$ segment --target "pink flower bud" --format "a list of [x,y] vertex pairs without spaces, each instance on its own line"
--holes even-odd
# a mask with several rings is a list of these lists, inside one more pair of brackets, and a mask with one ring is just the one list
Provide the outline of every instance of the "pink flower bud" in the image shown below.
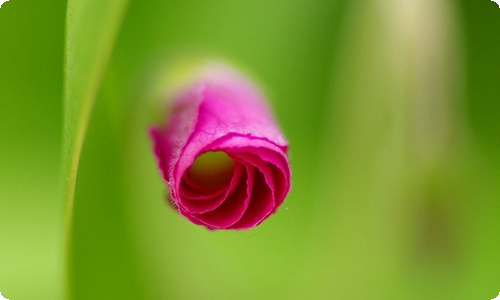
[[275,212],[283,202],[291,186],[291,173],[287,156],[288,145],[276,123],[265,99],[255,86],[239,73],[226,67],[212,67],[204,70],[196,81],[180,93],[170,108],[170,117],[164,125],[155,127],[150,130],[159,167],[169,188],[174,206],[185,217],[195,224],[203,225],[210,229],[249,229],[258,225]]

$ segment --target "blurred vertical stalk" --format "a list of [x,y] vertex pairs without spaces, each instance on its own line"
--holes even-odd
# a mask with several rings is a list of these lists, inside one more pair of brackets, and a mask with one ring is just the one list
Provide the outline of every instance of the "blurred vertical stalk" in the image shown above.
[[418,285],[408,285],[407,280],[419,279],[420,274],[429,278],[418,281],[425,285],[414,290],[433,297],[432,275],[441,271],[453,273],[459,249],[459,207],[461,191],[453,172],[453,166],[459,160],[461,145],[459,133],[463,130],[460,107],[461,78],[460,47],[457,37],[454,11],[450,1],[419,0],[372,0],[356,2],[347,16],[343,41],[334,78],[329,136],[325,138],[322,179],[319,183],[319,232],[315,235],[311,244],[311,255],[317,258],[316,264],[305,267],[311,278],[321,278],[313,283],[307,282],[313,292],[320,291],[320,299],[331,299],[337,297],[344,299],[392,299],[420,297],[408,295],[407,289]]
[[[62,190],[65,200],[64,275],[62,279],[64,287],[64,299],[83,299],[87,295],[82,292],[87,290],[93,294],[100,293],[94,289],[86,289],[85,285],[91,286],[90,280],[81,280],[81,275],[92,269],[91,264],[96,262],[88,252],[82,251],[76,245],[85,245],[85,239],[91,236],[86,225],[94,221],[92,213],[91,201],[78,195],[77,190],[88,184],[79,179],[77,186],[77,175],[81,158],[85,151],[84,144],[94,108],[99,92],[104,74],[107,68],[122,21],[125,16],[129,1],[125,0],[112,1],[92,0],[85,1],[68,1],[66,15],[66,27],[64,64],[64,97],[62,151]],[[94,279],[103,285],[114,279],[105,278],[110,281]],[[76,200],[87,203],[76,205]],[[93,160],[88,160],[91,165]],[[83,285],[82,291],[78,290]]]

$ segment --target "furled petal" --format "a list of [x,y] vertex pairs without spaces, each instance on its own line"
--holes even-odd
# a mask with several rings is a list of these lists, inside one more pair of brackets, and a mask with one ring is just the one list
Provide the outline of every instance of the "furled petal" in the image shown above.
[[[210,195],[198,193],[198,195],[194,195],[190,198],[184,198],[181,191],[181,196],[179,199],[180,205],[184,207],[192,213],[203,213],[214,210],[219,207],[230,194],[235,190],[240,182],[244,182],[246,177],[246,173],[245,166],[241,164],[236,164],[234,170],[229,186],[224,190],[222,192],[215,195]],[[207,195],[207,198],[203,197]]]
[[[200,74],[199,79],[190,85],[173,101],[170,116],[165,124],[151,129],[155,155],[164,178],[170,189],[171,197],[182,215],[197,224],[203,225],[210,229],[249,229],[259,224],[278,209],[289,191],[291,174],[287,156],[288,145],[281,133],[268,106],[260,92],[246,79],[234,70],[221,66],[213,66],[203,70]],[[231,168],[219,166],[200,170],[193,166],[202,154],[223,152],[233,161]]]

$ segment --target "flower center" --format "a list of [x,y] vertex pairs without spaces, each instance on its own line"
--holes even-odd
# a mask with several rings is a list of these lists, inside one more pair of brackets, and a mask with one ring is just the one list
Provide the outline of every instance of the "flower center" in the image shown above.
[[212,190],[216,190],[226,186],[228,186],[233,174],[234,162],[225,152],[219,151],[214,152],[207,152],[197,157],[195,161],[186,174],[190,183],[202,189]]

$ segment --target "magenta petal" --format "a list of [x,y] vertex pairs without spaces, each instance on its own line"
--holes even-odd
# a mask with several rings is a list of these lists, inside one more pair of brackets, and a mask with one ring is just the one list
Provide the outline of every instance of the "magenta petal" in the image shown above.
[[194,217],[212,229],[221,229],[229,227],[239,221],[245,213],[249,205],[253,184],[255,169],[251,166],[247,166],[246,181],[242,180],[238,186],[225,200],[216,210],[201,214],[193,214]]
[[256,166],[264,175],[266,182],[271,190],[276,203],[276,208],[282,203],[290,188],[289,179],[289,170],[286,166],[288,162],[282,161],[278,155],[272,151],[262,148],[248,148],[239,149],[236,155],[240,157],[244,160]]
[[233,229],[248,229],[252,228],[256,226],[266,219],[272,212],[272,211],[275,206],[269,186],[266,183],[263,174],[259,172],[257,172],[249,206],[247,210],[241,219],[230,228]]
[[219,189],[207,190],[203,191],[203,189],[196,186],[197,185],[192,185],[186,180],[181,181],[181,185],[179,193],[180,199],[188,201],[191,200],[195,200],[196,202],[201,201],[205,201],[212,200],[215,198],[225,194],[230,185],[228,185]]
[[[271,111],[261,93],[245,78],[238,73],[226,67],[217,66],[205,69],[201,73],[199,82],[187,87],[183,93],[173,102],[169,119],[164,125],[152,128],[150,132],[158,165],[171,192],[171,197],[181,214],[196,224],[203,225],[211,229],[249,229],[259,224],[279,208],[290,188],[291,175],[287,155],[288,145],[275,121]],[[225,184],[212,189],[193,181],[186,175],[198,156],[207,151],[224,151],[235,161],[232,179]],[[205,175],[212,176],[211,170],[207,169]]]

